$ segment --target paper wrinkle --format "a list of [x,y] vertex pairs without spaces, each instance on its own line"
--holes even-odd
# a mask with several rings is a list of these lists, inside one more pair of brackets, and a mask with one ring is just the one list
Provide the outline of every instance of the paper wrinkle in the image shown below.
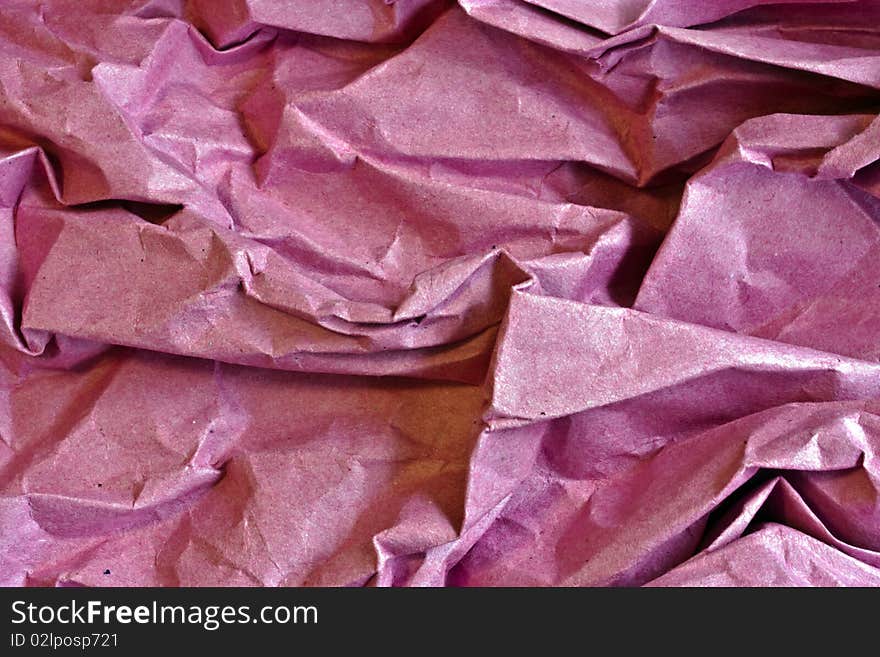
[[673,2],[666,0],[408,0],[359,2],[234,0],[134,0],[110,6],[101,0],[12,0],[0,19],[0,585],[24,586],[880,586],[880,347],[880,228],[880,3],[872,0]]
[[651,582],[649,586],[762,586],[766,587],[819,586],[877,586],[877,570],[828,547],[823,543],[790,528],[772,523],[728,547],[699,557]]

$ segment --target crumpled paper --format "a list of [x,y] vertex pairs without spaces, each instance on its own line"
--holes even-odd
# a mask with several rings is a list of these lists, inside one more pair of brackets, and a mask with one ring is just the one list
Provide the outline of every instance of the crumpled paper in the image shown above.
[[525,586],[880,585],[880,3],[875,0],[612,0],[600,3],[571,0],[6,0],[0,13],[0,585],[178,586],[229,585]]

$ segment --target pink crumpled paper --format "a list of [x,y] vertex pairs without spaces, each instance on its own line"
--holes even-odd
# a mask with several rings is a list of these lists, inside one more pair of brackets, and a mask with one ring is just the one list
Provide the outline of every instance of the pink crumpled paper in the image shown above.
[[880,2],[873,0],[288,0],[3,0],[0,20],[0,585],[270,585],[880,585]]

